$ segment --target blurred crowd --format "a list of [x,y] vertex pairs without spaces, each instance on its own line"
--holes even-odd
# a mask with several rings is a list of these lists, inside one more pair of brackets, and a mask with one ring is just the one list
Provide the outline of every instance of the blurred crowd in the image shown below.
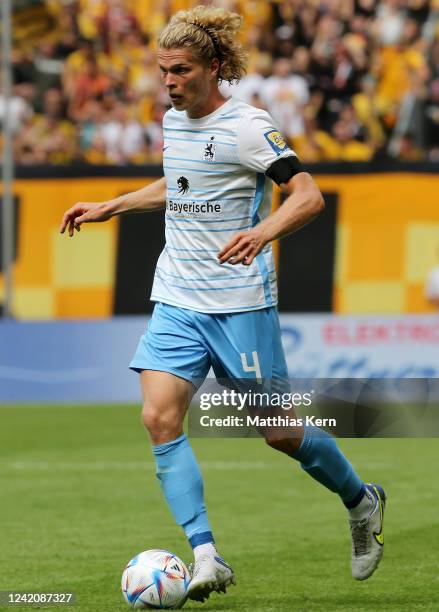
[[[248,72],[239,84],[222,83],[221,89],[269,112],[303,161],[364,161],[389,158],[404,160],[439,160],[439,0],[230,0],[207,3],[238,11],[244,18],[242,41],[250,52]],[[170,106],[155,62],[155,37],[174,11],[202,3],[183,0],[45,0],[54,26],[46,37],[32,45],[16,44],[13,53],[13,95],[10,118],[14,134],[15,160],[20,164],[139,164],[160,162],[162,154],[162,116]],[[0,121],[4,112],[4,99],[0,92]]]

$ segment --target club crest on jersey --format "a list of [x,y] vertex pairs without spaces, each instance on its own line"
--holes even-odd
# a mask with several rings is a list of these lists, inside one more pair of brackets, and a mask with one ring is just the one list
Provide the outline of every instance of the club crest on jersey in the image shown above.
[[281,133],[279,131],[272,129],[263,134],[265,138],[270,145],[274,152],[278,155],[280,154],[289,148]]
[[216,143],[212,142],[214,141],[214,136],[210,137],[210,142],[206,143],[204,150],[203,157],[204,161],[212,162],[215,161],[216,149]]
[[179,189],[178,194],[186,194],[189,190],[189,182],[187,178],[183,176],[181,176],[181,177],[177,179],[177,185]]

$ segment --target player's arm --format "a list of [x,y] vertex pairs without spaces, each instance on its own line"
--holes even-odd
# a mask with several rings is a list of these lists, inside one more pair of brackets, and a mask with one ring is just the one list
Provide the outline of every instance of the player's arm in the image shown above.
[[242,166],[259,174],[263,173],[289,193],[288,197],[279,209],[250,230],[238,233],[228,242],[218,255],[220,263],[226,263],[250,265],[268,242],[287,235],[301,228],[321,212],[324,206],[323,198],[316,184],[310,175],[304,171],[296,155],[274,125],[269,115],[264,111],[254,109],[242,116],[237,131],[237,151]]
[[80,231],[81,223],[98,222],[106,221],[114,216],[124,214],[148,212],[164,208],[166,204],[166,180],[163,176],[162,178],[138,190],[104,202],[79,202],[65,212],[60,225],[60,232],[64,233],[67,228],[69,236],[73,236],[75,230]]
[[308,223],[324,210],[324,202],[323,197],[317,185],[309,173],[305,172],[300,172],[293,176],[286,182],[280,184],[280,187],[289,194],[281,206],[258,225],[259,230],[264,237],[266,243],[283,237],[296,231]]
[[315,182],[309,173],[303,171],[295,155],[276,161],[266,174],[279,184],[281,188],[289,194],[285,201],[277,210],[256,226],[248,231],[237,233],[218,255],[221,263],[229,262],[233,264],[242,263],[249,266],[268,242],[281,238],[296,231],[314,219],[324,209],[324,201],[321,193]]

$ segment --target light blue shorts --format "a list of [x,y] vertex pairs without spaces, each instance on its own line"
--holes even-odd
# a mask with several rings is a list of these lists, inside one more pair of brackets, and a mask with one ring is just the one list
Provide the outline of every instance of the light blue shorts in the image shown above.
[[135,371],[150,370],[169,372],[191,382],[198,388],[212,367],[217,379],[288,379],[288,373],[281,338],[277,309],[272,307],[252,311],[224,314],[206,314],[157,302],[146,332],[141,338],[136,352],[129,366]]

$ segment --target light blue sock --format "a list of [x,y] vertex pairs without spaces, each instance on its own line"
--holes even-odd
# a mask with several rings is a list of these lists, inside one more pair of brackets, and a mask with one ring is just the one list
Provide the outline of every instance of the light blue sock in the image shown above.
[[156,474],[161,486],[164,496],[177,523],[182,526],[192,548],[198,545],[214,541],[204,502],[204,490],[202,476],[198,465],[186,435],[182,435],[173,441],[158,445],[152,447],[156,462]]
[[312,477],[330,490],[339,494],[346,507],[350,508],[356,506],[361,500],[365,493],[365,487],[363,482],[358,476],[351,465],[339,449],[333,437],[317,427],[311,426],[306,426],[303,439],[300,447],[293,457],[301,463],[301,467]]

